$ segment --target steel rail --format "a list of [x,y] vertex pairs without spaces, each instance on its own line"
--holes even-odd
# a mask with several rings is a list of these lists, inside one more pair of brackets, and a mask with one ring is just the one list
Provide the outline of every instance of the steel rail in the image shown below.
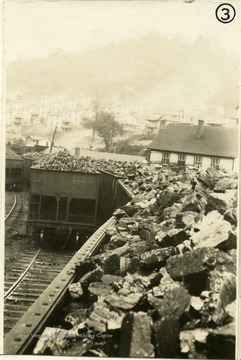
[[22,280],[28,272],[32,267],[41,250],[42,249],[39,249],[32,260],[28,266],[25,270],[17,280],[8,290],[4,295],[4,299],[7,299],[18,285]]
[[69,284],[73,282],[75,278],[75,268],[86,259],[95,253],[105,240],[106,230],[108,227],[115,224],[116,218],[113,216],[103,224],[86,242],[54,280],[27,311],[11,330],[6,335],[4,341],[4,354],[8,355],[23,354],[28,350],[33,342],[37,340],[40,332],[47,320],[58,304],[60,300],[66,292]]
[[16,207],[17,199],[16,193],[15,192],[14,203],[8,214],[6,215],[4,220],[6,221],[7,219],[11,214],[15,208]]
[[[4,341],[4,354],[8,355],[23,354],[32,350],[33,346],[33,341],[36,342],[47,320],[67,291],[68,285],[74,282],[76,266],[80,264],[86,259],[95,254],[100,247],[104,242],[106,234],[106,229],[110,226],[114,225],[117,221],[116,217],[112,216],[91,236],[73,257],[71,260],[59,274],[34,303],[25,313],[12,329],[6,334]],[[127,189],[123,183],[118,178],[118,182],[126,193],[127,197],[131,200],[132,196],[131,192]]]

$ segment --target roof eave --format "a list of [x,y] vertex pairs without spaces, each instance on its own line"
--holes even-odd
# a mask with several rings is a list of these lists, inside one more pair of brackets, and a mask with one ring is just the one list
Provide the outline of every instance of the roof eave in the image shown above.
[[222,154],[214,153],[192,152],[183,150],[183,151],[178,150],[162,149],[151,147],[147,147],[147,149],[152,150],[163,152],[163,151],[165,152],[180,153],[185,154],[196,155],[216,157],[229,158],[233,159],[237,158],[238,154],[235,155],[233,154],[226,155]]

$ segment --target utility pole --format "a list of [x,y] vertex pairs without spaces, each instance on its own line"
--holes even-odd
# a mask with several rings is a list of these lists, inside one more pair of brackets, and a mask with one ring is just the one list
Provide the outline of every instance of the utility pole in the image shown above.
[[50,154],[52,151],[52,147],[53,149],[55,136],[57,130],[57,126],[56,124],[55,129],[52,137],[50,149]]
[[179,118],[179,122],[181,122],[181,118],[183,121],[184,117],[184,109],[178,111],[179,115],[178,114]]
[[[97,88],[95,97],[93,98],[92,103],[92,107],[94,114],[94,122],[96,123],[98,119],[100,110],[101,102],[101,97],[99,96],[99,92],[98,88]],[[95,128],[93,128],[92,137],[92,146],[93,146],[95,134]]]

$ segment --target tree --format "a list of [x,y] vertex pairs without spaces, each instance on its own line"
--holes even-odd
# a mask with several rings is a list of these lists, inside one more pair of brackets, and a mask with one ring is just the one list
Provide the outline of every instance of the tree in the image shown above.
[[93,120],[86,120],[83,125],[87,128],[92,129],[102,138],[105,144],[107,150],[111,149],[110,148],[113,144],[113,140],[117,135],[121,135],[123,133],[123,129],[121,124],[117,121],[115,119],[112,113],[101,111],[98,115],[98,117]]

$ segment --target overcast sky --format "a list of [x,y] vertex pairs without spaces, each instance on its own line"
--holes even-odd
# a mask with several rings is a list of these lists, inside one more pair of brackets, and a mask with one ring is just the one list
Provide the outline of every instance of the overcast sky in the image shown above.
[[4,13],[5,37],[5,61],[22,60],[37,57],[45,57],[58,49],[65,52],[82,51],[112,42],[118,42],[122,39],[141,36],[154,31],[168,37],[179,34],[185,41],[192,42],[200,35],[207,37],[215,44],[221,45],[231,52],[240,53],[240,6],[238,1],[228,1],[236,7],[237,17],[230,24],[222,24],[215,18],[215,10],[220,2],[214,1],[197,0],[192,3],[186,3],[182,0],[154,1],[54,1],[19,2],[10,0],[5,0]]

